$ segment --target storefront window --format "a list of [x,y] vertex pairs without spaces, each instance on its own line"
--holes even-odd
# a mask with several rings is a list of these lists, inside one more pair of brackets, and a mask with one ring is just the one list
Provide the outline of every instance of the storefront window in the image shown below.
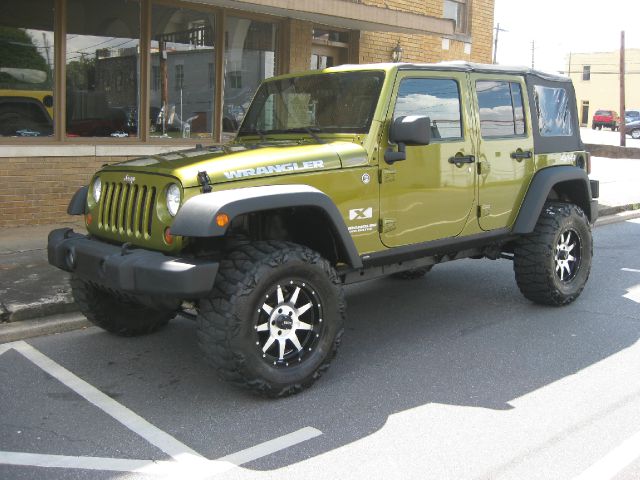
[[108,2],[97,0],[68,0],[67,6],[66,65],[66,133],[68,137],[129,137],[138,135],[138,109],[140,12],[138,0],[112,0]]
[[54,84],[53,80],[54,46],[53,30],[54,4],[53,0],[22,0],[18,2],[3,1],[0,5],[0,137],[44,137],[53,135],[53,100]]
[[215,70],[215,14],[180,8],[152,5],[151,65],[152,77],[150,97],[150,136],[165,138],[213,138],[214,122]]
[[226,22],[225,41],[225,78],[223,120],[223,141],[227,141],[234,136],[237,131],[255,92],[261,81],[274,75],[275,66],[276,29],[274,24],[241,18],[228,17]]

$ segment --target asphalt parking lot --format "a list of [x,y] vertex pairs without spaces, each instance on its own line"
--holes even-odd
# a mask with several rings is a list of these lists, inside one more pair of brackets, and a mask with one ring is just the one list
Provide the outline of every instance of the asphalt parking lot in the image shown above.
[[0,346],[0,479],[256,478],[277,479],[290,476],[305,478],[563,479],[634,480],[640,472],[640,386],[636,380],[640,365],[640,220],[595,229],[595,261],[590,281],[579,301],[565,308],[548,308],[532,304],[519,295],[509,261],[461,261],[439,266],[421,281],[384,279],[348,287],[349,322],[343,345],[334,365],[312,389],[279,401],[258,399],[217,380],[196,349],[196,324],[183,317],[156,334],[137,338],[118,338],[94,328]]

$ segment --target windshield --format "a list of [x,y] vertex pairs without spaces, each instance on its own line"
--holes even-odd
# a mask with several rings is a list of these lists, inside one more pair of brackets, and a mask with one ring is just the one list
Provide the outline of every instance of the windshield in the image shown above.
[[328,73],[283,79],[264,83],[259,89],[245,117],[238,134],[260,134],[302,132],[341,133],[367,133],[370,127],[384,78],[384,73],[377,71],[358,71],[360,72]]

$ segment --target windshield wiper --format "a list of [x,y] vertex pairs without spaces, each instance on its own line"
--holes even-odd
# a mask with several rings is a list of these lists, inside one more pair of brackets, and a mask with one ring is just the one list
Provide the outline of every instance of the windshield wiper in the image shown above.
[[308,134],[318,143],[323,144],[327,142],[318,136],[316,132],[322,133],[322,128],[315,126],[314,127],[308,126],[300,127],[283,130],[283,133],[299,133],[304,132]]

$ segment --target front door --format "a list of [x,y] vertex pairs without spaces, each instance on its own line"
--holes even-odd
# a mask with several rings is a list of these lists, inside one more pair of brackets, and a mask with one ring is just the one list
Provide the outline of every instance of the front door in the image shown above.
[[400,116],[417,115],[426,116],[431,119],[432,141],[428,146],[406,146],[406,159],[389,165],[383,159],[383,152],[388,148],[398,149],[381,140],[380,177],[381,241],[390,247],[419,243],[458,235],[464,228],[474,203],[476,170],[474,160],[474,142],[470,135],[471,105],[467,73],[432,72],[400,72],[394,88],[392,107],[388,111],[386,133],[392,121]]
[[480,127],[479,150],[479,176],[478,213],[480,227],[485,231],[508,227],[513,224],[535,169],[531,128],[531,120],[524,106],[528,100],[524,78],[501,75],[471,74],[471,81],[479,113]]

